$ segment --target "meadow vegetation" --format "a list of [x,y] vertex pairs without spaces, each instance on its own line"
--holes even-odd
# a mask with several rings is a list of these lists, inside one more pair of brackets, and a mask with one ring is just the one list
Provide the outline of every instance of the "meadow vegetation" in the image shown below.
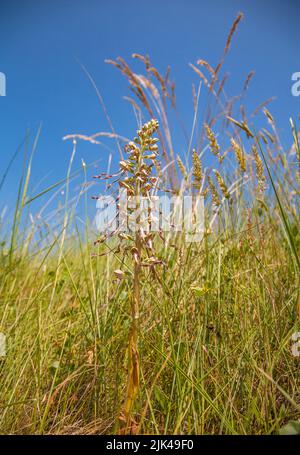
[[[292,356],[292,334],[299,331],[300,301],[299,291],[300,253],[299,214],[300,152],[296,122],[290,124],[290,145],[283,145],[267,100],[252,113],[246,112],[244,99],[254,73],[248,74],[240,96],[229,97],[226,92],[227,75],[222,75],[223,65],[241,18],[240,14],[231,28],[222,57],[215,68],[202,59],[191,65],[191,71],[198,80],[192,91],[193,122],[188,134],[182,126],[187,142],[186,149],[178,151],[172,138],[174,131],[182,125],[176,102],[176,89],[169,70],[162,76],[147,56],[133,55],[143,69],[137,72],[122,58],[111,62],[129,82],[134,98],[128,98],[136,117],[132,129],[132,140],[139,129],[138,140],[129,143],[116,133],[109,117],[110,131],[97,133],[92,136],[70,135],[65,138],[73,141],[73,150],[65,179],[38,193],[33,192],[30,182],[33,155],[38,141],[38,134],[20,179],[14,218],[8,229],[1,220],[0,275],[0,331],[7,336],[7,355],[0,358],[0,434],[108,434],[119,432],[151,434],[276,434],[287,422],[300,420],[300,357]],[[81,140],[97,145],[102,138],[114,141],[122,170],[134,176],[121,180],[136,194],[153,190],[156,181],[173,194],[201,194],[205,199],[205,232],[201,242],[186,243],[184,234],[160,232],[149,248],[149,239],[116,236],[109,239],[99,237],[87,213],[91,200],[86,190],[93,173],[85,163],[78,175],[72,170],[73,159]],[[62,189],[66,200],[49,223],[31,212],[32,202],[49,198]],[[157,180],[144,180],[137,184],[136,171],[141,175],[143,162],[123,159],[126,152],[134,152],[135,148],[155,154],[151,159]],[[82,199],[86,215],[83,229],[76,222],[76,204]],[[83,180],[77,196],[72,196],[72,180],[79,175]],[[141,265],[143,251],[148,255],[148,266]],[[206,100],[206,110],[199,101],[203,95]],[[148,254],[153,245],[156,254]]]

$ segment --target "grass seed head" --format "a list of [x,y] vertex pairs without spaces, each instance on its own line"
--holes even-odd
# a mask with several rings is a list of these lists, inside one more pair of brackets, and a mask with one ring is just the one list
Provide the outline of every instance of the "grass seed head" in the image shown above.
[[262,191],[264,190],[265,182],[266,179],[264,173],[264,167],[262,161],[260,157],[256,146],[254,144],[252,147],[252,151],[254,158],[256,171],[256,175],[259,185],[260,190]]
[[208,176],[208,183],[212,197],[213,204],[217,207],[219,207],[221,204],[219,195],[217,189],[212,180],[210,176]]
[[206,124],[205,123],[204,128],[205,126],[206,136],[209,142],[211,152],[216,156],[219,158],[220,154],[220,147],[214,134],[210,127]]
[[245,173],[246,171],[246,158],[244,152],[242,148],[234,138],[231,138],[231,144],[237,161],[239,165],[239,168],[241,173]]
[[203,178],[202,164],[200,158],[197,153],[196,150],[193,150],[192,160],[193,166],[193,174],[194,182],[193,184],[195,188],[200,189]]
[[214,172],[216,179],[224,197],[227,199],[230,199],[230,194],[228,190],[227,186],[224,181],[224,180],[219,172],[220,171],[214,170]]

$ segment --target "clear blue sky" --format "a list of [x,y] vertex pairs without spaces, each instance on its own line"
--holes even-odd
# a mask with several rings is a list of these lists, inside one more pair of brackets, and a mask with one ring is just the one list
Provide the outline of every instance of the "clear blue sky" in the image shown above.
[[[33,184],[46,177],[40,188],[65,176],[72,144],[61,141],[64,135],[72,132],[88,134],[109,129],[93,89],[77,60],[86,66],[96,81],[117,131],[127,136],[134,134],[136,127],[135,119],[129,106],[121,97],[129,94],[128,86],[116,69],[104,63],[105,59],[120,56],[128,60],[133,52],[149,54],[155,65],[163,72],[169,63],[172,68],[172,76],[177,85],[178,107],[189,129],[192,117],[191,82],[197,82],[197,77],[187,65],[201,57],[216,66],[222,52],[230,27],[239,10],[245,14],[234,40],[224,69],[231,73],[230,94],[237,94],[250,70],[256,70],[248,96],[249,107],[254,107],[267,98],[276,97],[271,107],[281,129],[287,132],[289,116],[297,118],[300,110],[300,98],[291,96],[291,74],[300,70],[300,1],[258,0],[122,0],[59,0],[34,1],[30,0],[0,0],[0,71],[7,75],[7,97],[0,97],[0,178],[11,156],[29,128],[33,135],[42,121],[43,127],[33,168]],[[13,167],[0,196],[0,209],[7,203],[10,207],[21,165],[20,157]],[[101,157],[105,166],[108,152],[97,147],[79,143],[75,166],[79,166],[81,157],[88,163]]]

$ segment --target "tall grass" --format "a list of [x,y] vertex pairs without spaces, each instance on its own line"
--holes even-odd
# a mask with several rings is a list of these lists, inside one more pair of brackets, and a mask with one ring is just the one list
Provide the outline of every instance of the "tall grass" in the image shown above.
[[[160,175],[176,193],[183,191],[199,192],[205,196],[206,218],[205,236],[201,242],[185,243],[183,234],[168,235],[156,244],[157,253],[164,265],[156,269],[156,280],[150,271],[139,275],[138,292],[141,303],[138,340],[140,385],[132,407],[131,432],[158,434],[275,434],[288,420],[298,420],[300,410],[299,357],[293,357],[291,351],[291,335],[299,330],[300,299],[299,294],[299,150],[297,127],[292,123],[292,146],[289,150],[281,145],[273,117],[266,108],[259,128],[254,124],[258,111],[247,118],[240,98],[229,99],[224,91],[225,80],[221,78],[221,68],[241,17],[239,16],[231,29],[222,58],[215,69],[203,60],[192,66],[212,98],[201,122],[199,118],[199,90],[194,92],[194,115],[192,133],[187,136],[187,155],[176,160],[172,136],[172,121],[180,119],[176,107],[175,88],[169,79],[169,71],[162,77],[147,57],[135,55],[145,66],[145,75],[135,73],[123,59],[113,63],[128,79],[137,101],[130,98],[139,126],[143,118],[159,117],[159,135],[163,161]],[[2,239],[0,250],[0,329],[7,337],[7,356],[0,358],[0,432],[22,434],[99,434],[117,432],[126,394],[128,356],[128,338],[131,322],[133,265],[121,252],[103,255],[107,250],[103,243],[92,244],[97,238],[87,214],[90,202],[86,192],[89,168],[73,171],[73,160],[78,138],[96,143],[101,135],[122,141],[114,131],[73,137],[73,153],[65,179],[36,194],[30,192],[31,165],[39,133],[24,168],[19,187],[13,225]],[[56,215],[55,223],[39,217],[30,218],[26,210],[33,201],[61,188],[65,189],[65,202]],[[86,215],[84,231],[78,227],[74,216],[79,198],[83,199]],[[71,199],[70,183],[81,175],[83,180],[79,195]],[[121,268],[126,279],[117,279],[113,272]],[[252,75],[248,75],[244,89],[248,88]]]

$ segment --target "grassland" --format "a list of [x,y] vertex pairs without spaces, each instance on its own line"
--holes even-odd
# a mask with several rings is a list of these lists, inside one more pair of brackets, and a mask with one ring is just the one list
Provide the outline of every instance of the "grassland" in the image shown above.
[[[159,146],[163,163],[172,163],[164,175],[173,190],[183,180],[186,189],[192,179],[200,179],[206,202],[206,232],[200,243],[185,243],[183,234],[167,235],[164,241],[156,238],[155,249],[164,264],[142,273],[140,279],[140,311],[138,339],[140,382],[131,415],[131,432],[150,434],[275,434],[290,420],[299,420],[300,406],[299,357],[291,355],[292,334],[299,331],[300,298],[299,293],[299,150],[297,129],[292,124],[290,149],[281,145],[273,117],[268,110],[264,111],[265,126],[257,129],[242,116],[234,123],[226,104],[219,102],[220,113],[207,118],[197,137],[198,99],[195,93],[195,114],[188,154],[192,155],[191,143],[202,161],[203,169],[190,160],[190,167],[172,155],[173,149],[169,145],[170,131],[163,111],[168,82],[152,71],[158,82],[157,93],[150,83],[141,82],[123,60],[118,62],[119,68],[127,78],[145,109],[144,118],[159,117],[148,102],[147,91],[160,94],[156,100],[160,113]],[[71,162],[63,185],[66,195],[60,223],[54,228],[39,218],[30,219],[27,210],[31,203],[30,182],[30,159],[20,183],[14,219],[7,234],[3,234],[0,252],[0,331],[7,336],[7,356],[0,358],[0,432],[18,434],[109,434],[121,431],[128,362],[128,337],[131,321],[133,261],[121,251],[101,256],[105,245],[93,243],[97,238],[87,217],[84,230],[78,228],[74,220],[74,206],[70,205]],[[210,81],[200,74],[202,81],[216,97],[218,103],[224,90],[220,76],[205,62],[201,61],[195,69],[205,68],[211,77]],[[126,270],[126,278],[116,279],[114,270]],[[91,202],[83,191],[82,196],[86,209]],[[210,171],[213,167],[219,169],[221,179]],[[216,138],[217,124],[225,122]],[[95,143],[97,137],[80,137]],[[118,138],[112,129],[111,138]],[[52,194],[51,187],[44,194]],[[230,44],[226,43],[225,56]]]

